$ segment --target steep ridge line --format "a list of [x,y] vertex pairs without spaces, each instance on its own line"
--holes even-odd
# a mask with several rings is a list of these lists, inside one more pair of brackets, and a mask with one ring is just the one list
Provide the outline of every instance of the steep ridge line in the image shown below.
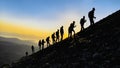
[[84,68],[118,68],[120,67],[120,63],[117,62],[120,61],[120,54],[119,56],[120,50],[120,18],[120,10],[116,12],[97,22],[94,26],[90,26],[83,31],[76,34],[74,39],[70,39],[68,38],[45,49],[27,57],[23,58],[16,63],[12,64],[12,68],[81,68],[79,67]]

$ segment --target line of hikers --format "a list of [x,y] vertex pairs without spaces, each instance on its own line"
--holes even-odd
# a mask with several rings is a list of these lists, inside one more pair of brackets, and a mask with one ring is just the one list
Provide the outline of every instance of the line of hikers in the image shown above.
[[[54,32],[51,36],[52,40],[53,45],[54,44],[60,41],[60,37],[61,35],[61,42],[63,40],[64,30],[62,25],[60,28],[60,31],[59,30],[58,28],[55,34]],[[50,45],[50,37],[49,35],[46,39],[46,41],[43,40],[45,39],[39,40],[38,45],[40,50],[44,49],[44,43],[46,42],[47,43],[47,47],[51,46]],[[59,32],[60,32],[60,36],[59,37]]]
[[[53,45],[54,44],[60,41],[60,37],[61,35],[61,42],[63,40],[64,30],[62,25],[60,28],[60,30],[58,28],[56,32],[51,35],[52,41]],[[91,8],[93,9],[90,11],[89,10],[88,17],[90,21],[90,26],[94,25],[94,19],[96,19],[96,17],[94,15],[95,8]],[[70,25],[68,29],[68,37],[71,38],[72,36],[72,31],[74,34],[73,34],[75,38],[75,31],[74,28],[76,27],[75,22],[74,20]],[[85,16],[82,16],[84,17],[80,19],[81,32],[82,31],[84,30],[84,25],[87,20],[85,20]],[[39,50],[40,50],[44,49],[44,45],[45,41],[44,39],[40,40],[39,39],[38,46],[39,46]],[[50,43],[50,37],[49,35],[46,39],[47,46],[48,48],[51,44]],[[34,47],[32,44],[31,49],[32,49],[32,53],[34,53]],[[59,37],[59,33],[60,31],[60,36]],[[27,55],[28,55],[27,51],[26,54]]]

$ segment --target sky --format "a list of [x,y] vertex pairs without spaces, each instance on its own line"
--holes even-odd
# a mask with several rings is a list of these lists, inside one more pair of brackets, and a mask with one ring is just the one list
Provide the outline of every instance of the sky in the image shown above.
[[76,22],[76,26],[75,30],[76,32],[80,31],[80,26],[79,22],[81,17],[85,16],[87,21],[85,24],[85,27],[88,27],[90,23],[89,24],[88,13],[94,6],[96,8],[95,13],[96,18],[95,22],[96,22],[114,12],[118,10],[120,10],[120,0],[0,0],[0,36],[7,37],[18,38],[24,40],[30,40],[36,42],[40,39],[44,39],[48,36],[51,36],[52,33],[57,31],[63,24],[65,32],[64,38],[68,36],[67,35],[68,31],[67,31],[69,26],[72,21],[74,21]]

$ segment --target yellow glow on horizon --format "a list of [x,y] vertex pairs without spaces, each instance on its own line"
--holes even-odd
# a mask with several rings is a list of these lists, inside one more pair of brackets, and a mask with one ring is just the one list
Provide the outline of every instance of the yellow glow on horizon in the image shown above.
[[39,30],[31,28],[21,26],[17,25],[9,24],[8,22],[0,21],[0,32],[5,32],[9,33],[18,34],[23,36],[22,39],[30,39],[37,40],[43,38],[43,39],[47,36],[48,36],[50,32],[42,30]]
[[[42,30],[35,29],[31,28],[18,25],[12,24],[8,22],[2,21],[0,21],[0,33],[4,32],[13,34],[12,38],[14,35],[14,37],[25,40],[32,40],[34,42],[38,42],[39,39],[46,39],[47,36],[50,36],[51,37],[52,32],[53,34],[53,30],[51,30],[47,31],[42,29]],[[65,30],[64,39],[67,38],[68,34],[66,33],[69,32]],[[14,34],[17,34],[15,37]],[[54,32],[55,32],[55,31],[54,30]]]

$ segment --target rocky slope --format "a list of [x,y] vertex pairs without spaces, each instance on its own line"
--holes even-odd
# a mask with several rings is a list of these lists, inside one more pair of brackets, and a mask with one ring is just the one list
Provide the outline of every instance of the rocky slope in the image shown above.
[[87,28],[83,31],[76,34],[74,39],[70,39],[68,38],[45,49],[27,57],[20,59],[20,61],[14,64],[13,64],[12,68],[81,68],[79,67],[84,68],[120,68],[120,32],[120,10],[99,21],[93,26],[91,26]]

